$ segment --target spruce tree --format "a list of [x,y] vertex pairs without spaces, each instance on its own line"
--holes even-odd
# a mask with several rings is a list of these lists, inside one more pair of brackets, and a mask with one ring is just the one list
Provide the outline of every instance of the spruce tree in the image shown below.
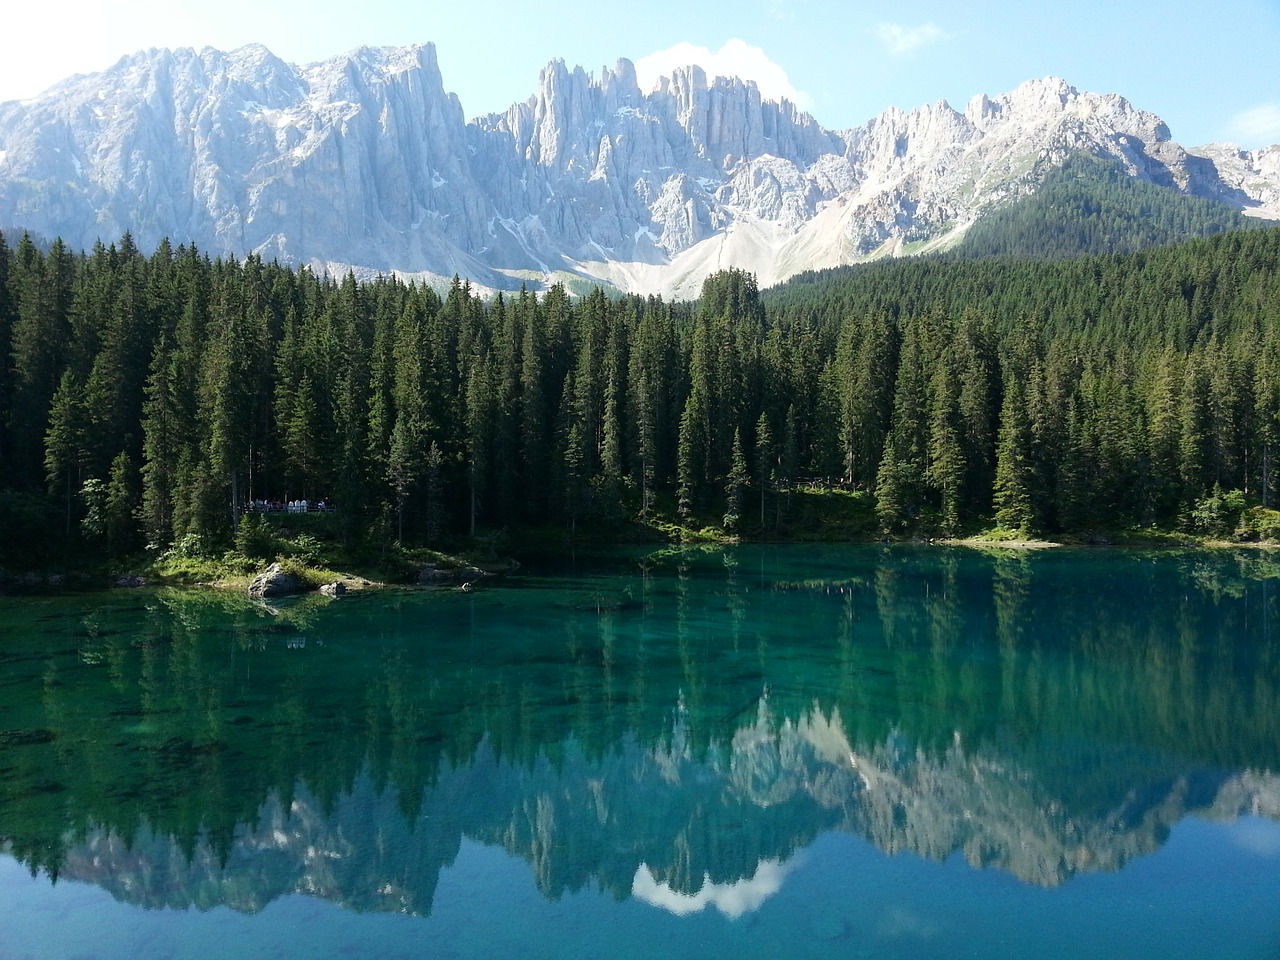
[[473,356],[469,367],[465,401],[466,421],[466,447],[469,488],[469,534],[474,537],[481,500],[487,486],[491,452],[495,403],[496,399],[488,353]]
[[725,507],[723,519],[724,528],[730,532],[736,532],[741,520],[742,500],[745,487],[751,482],[742,443],[741,431],[735,429],[731,449],[730,466],[725,485]]
[[63,374],[52,400],[48,427],[45,438],[44,466],[50,491],[54,493],[61,492],[64,498],[65,532],[68,537],[71,532],[75,492],[80,488],[80,472],[85,442],[85,420],[82,391],[72,372],[68,369]]
[[947,536],[955,536],[960,530],[966,473],[966,459],[961,440],[961,429],[958,391],[949,350],[939,359],[933,378],[929,425],[928,480],[940,499],[940,528]]
[[999,429],[993,501],[996,509],[995,520],[999,526],[1026,536],[1037,527],[1033,509],[1033,471],[1030,422],[1027,413],[1023,386],[1016,376],[1011,375],[1006,382]]
[[768,415],[762,411],[756,425],[756,476],[760,505],[760,525],[763,530],[765,525],[766,505],[767,496],[776,477],[776,454]]
[[175,374],[174,363],[168,340],[163,338],[156,347],[146,388],[142,422],[143,444],[141,519],[148,546],[160,547],[172,542],[174,530],[174,505],[178,495],[177,488],[180,458],[184,444],[184,432],[175,392]]
[[127,453],[122,450],[112,461],[106,490],[105,509],[105,528],[107,548],[110,557],[121,557],[130,553],[137,545],[137,509],[139,501],[137,468]]

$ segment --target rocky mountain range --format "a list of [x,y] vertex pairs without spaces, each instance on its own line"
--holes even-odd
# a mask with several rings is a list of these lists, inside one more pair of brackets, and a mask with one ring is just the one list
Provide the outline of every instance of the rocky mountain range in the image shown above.
[[85,247],[131,232],[140,247],[192,241],[210,253],[239,257],[251,253],[332,271],[392,272],[434,281],[460,274],[491,290],[581,281],[675,296],[695,295],[705,275],[730,266],[751,269],[765,286],[804,270],[947,246],[988,211],[1034,190],[1046,173],[1080,150],[1120,161],[1133,176],[1262,216],[1280,217],[1280,146],[1249,153],[1224,144],[1184,149],[1161,120],[1117,95],[1083,92],[1054,77],[1031,81],[1000,97],[975,96],[961,112],[942,101],[906,112],[893,108],[855,129],[830,132],[792,103],[766,100],[752,81],[708,77],[696,66],[679,69],[646,93],[626,59],[596,75],[555,60],[542,71],[535,94],[507,110],[468,121],[457,97],[446,91],[432,44],[400,48],[362,48],[322,63],[293,67],[256,44],[233,51],[151,50],[126,57],[104,73],[69,78],[31,100],[0,103],[0,224]]

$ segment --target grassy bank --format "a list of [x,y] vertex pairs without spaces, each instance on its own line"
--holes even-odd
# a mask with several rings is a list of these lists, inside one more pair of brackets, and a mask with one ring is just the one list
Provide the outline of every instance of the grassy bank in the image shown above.
[[[212,546],[190,536],[162,551],[109,559],[70,550],[39,574],[0,572],[0,581],[33,585],[94,587],[111,584],[129,575],[155,584],[209,585],[244,591],[254,576],[275,561],[310,590],[341,580],[351,589],[416,583],[424,570],[440,584],[465,573],[500,573],[513,567],[511,557],[575,547],[630,545],[767,543],[853,543],[886,540],[877,520],[874,497],[866,492],[816,486],[800,486],[771,493],[764,503],[747,495],[742,515],[729,517],[703,512],[681,513],[673,496],[657,498],[646,515],[583,517],[577,524],[516,527],[473,538],[444,539],[430,546],[403,545],[388,537],[369,537],[354,543],[346,538],[334,514],[246,516],[232,545]],[[1188,529],[1170,530],[1146,527],[1086,531],[1049,537],[992,525],[968,530],[956,537],[945,537],[925,520],[889,538],[991,549],[1034,549],[1059,545],[1186,549],[1280,547],[1280,511],[1253,505],[1188,519]]]

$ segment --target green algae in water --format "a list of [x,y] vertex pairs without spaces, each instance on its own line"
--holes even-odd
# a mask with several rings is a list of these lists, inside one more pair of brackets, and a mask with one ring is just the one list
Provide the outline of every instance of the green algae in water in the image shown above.
[[1268,957],[1280,947],[1280,652],[1275,575],[1264,556],[1068,551],[1009,556],[914,548],[744,548],[578,557],[577,563],[537,566],[476,594],[391,592],[264,610],[221,597],[174,591],[0,601],[4,624],[0,738],[1,956],[638,956]]

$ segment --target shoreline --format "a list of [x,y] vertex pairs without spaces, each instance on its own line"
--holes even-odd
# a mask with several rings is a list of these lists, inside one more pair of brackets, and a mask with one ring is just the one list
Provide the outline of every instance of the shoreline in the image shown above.
[[[827,540],[797,538],[785,540],[728,538],[661,543],[625,539],[557,544],[562,550],[649,547],[658,550],[688,546],[723,548],[758,545],[781,546],[872,546],[911,545],[1026,553],[1057,549],[1187,551],[1214,553],[1230,550],[1265,554],[1280,550],[1279,541],[1241,541],[1163,533],[1149,538],[1119,536],[1102,542],[1040,539],[986,539],[978,537],[885,540],[874,538]],[[145,564],[110,572],[54,568],[16,573],[0,569],[0,595],[123,590],[150,587],[187,588],[248,595],[251,582],[271,565],[264,560],[253,573],[236,572],[210,579],[187,579],[180,575],[167,575]],[[499,562],[473,563],[457,555],[440,554],[439,558],[451,562],[426,565],[413,580],[396,581],[356,572],[342,564],[303,569],[299,575],[300,588],[283,595],[296,596],[319,595],[324,585],[342,582],[346,594],[398,589],[423,590],[469,589],[487,579],[504,576],[518,569],[521,563],[510,557]],[[550,552],[543,543],[537,552]]]

